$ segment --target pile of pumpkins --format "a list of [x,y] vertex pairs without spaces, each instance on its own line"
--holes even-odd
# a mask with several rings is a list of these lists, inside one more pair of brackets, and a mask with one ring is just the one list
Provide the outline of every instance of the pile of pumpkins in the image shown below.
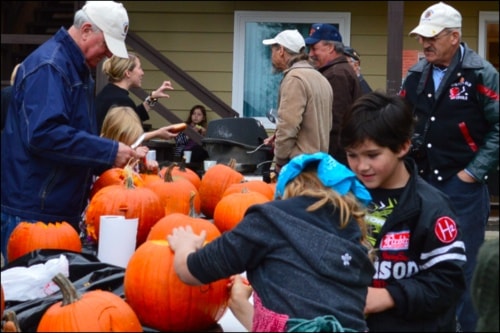
[[[227,288],[228,279],[222,279],[204,286],[190,286],[183,283],[173,269],[173,254],[166,239],[175,227],[190,225],[196,233],[207,230],[207,243],[235,227],[243,217],[249,206],[273,200],[275,186],[260,180],[245,181],[244,176],[235,170],[236,160],[231,160],[228,165],[218,164],[210,169],[200,178],[197,173],[183,165],[172,164],[162,169],[159,174],[138,174],[129,167],[109,169],[96,180],[91,191],[89,204],[86,211],[85,220],[88,236],[99,242],[99,223],[101,215],[123,215],[126,219],[139,217],[136,248],[125,269],[124,282],[124,299],[108,291],[96,290],[80,295],[64,275],[57,275],[53,280],[61,289],[63,300],[47,309],[39,322],[38,331],[142,331],[142,325],[162,331],[189,331],[206,330],[216,325],[226,310],[229,296]],[[36,223],[21,222],[13,232],[9,240],[7,254],[9,262],[36,249],[47,248],[81,252],[82,248],[79,236],[73,227],[66,222]],[[76,317],[82,317],[80,323],[68,319]]]

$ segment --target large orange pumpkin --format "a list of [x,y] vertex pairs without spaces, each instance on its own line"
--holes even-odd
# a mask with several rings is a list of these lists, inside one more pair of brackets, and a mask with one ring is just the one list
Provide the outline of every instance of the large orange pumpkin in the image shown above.
[[166,240],[147,240],[134,252],[125,270],[124,283],[125,298],[137,314],[142,324],[161,331],[203,331],[215,326],[226,310],[229,296],[227,286],[229,279],[222,279],[206,285],[198,286],[191,286],[182,282],[175,272],[173,264],[174,260],[174,254]]
[[64,221],[52,223],[36,222],[35,223],[22,221],[15,228],[10,235],[7,247],[7,257],[9,262],[14,260],[28,253],[38,249],[57,249],[78,252],[82,252],[82,245],[77,231],[68,223]]
[[231,158],[229,165],[218,164],[208,169],[202,178],[199,190],[201,201],[201,212],[208,218],[212,218],[217,204],[221,199],[225,190],[232,184],[239,183],[244,180],[244,175],[235,170],[236,161]]
[[136,247],[143,243],[146,239],[151,227],[160,219],[164,216],[165,211],[160,199],[157,194],[150,189],[144,186],[134,187],[132,183],[132,178],[128,177],[125,185],[110,185],[103,188],[90,200],[86,213],[85,221],[88,235],[95,240],[99,240],[99,231],[100,217],[103,215],[123,215],[126,219],[138,218],[139,220],[136,242]]
[[71,281],[59,272],[52,280],[59,286],[63,295],[63,300],[52,305],[44,312],[38,325],[37,332],[142,332],[143,328],[137,316],[131,307],[119,296],[104,290],[95,290],[87,292],[82,295],[78,293]]
[[214,225],[223,233],[232,229],[243,219],[245,213],[251,205],[264,203],[270,201],[263,193],[249,191],[245,188],[243,188],[242,192],[229,194],[223,197],[216,206],[214,214]]

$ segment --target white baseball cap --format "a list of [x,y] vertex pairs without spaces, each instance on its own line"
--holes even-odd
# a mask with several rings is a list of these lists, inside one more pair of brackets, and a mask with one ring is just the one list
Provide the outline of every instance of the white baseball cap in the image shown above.
[[93,23],[103,32],[106,44],[109,50],[115,55],[121,58],[128,58],[128,52],[125,44],[125,40],[129,27],[129,21],[127,12],[123,5],[114,1],[87,1],[82,9]]
[[425,37],[433,37],[440,33],[443,30],[447,28],[461,28],[462,18],[460,13],[452,7],[440,1],[439,3],[432,5],[423,12],[420,19],[419,25],[409,33],[410,36],[417,35]]
[[302,35],[296,30],[285,30],[281,32],[272,39],[267,39],[263,40],[263,45],[268,45],[279,44],[294,52],[299,53],[301,49],[305,47],[305,41]]

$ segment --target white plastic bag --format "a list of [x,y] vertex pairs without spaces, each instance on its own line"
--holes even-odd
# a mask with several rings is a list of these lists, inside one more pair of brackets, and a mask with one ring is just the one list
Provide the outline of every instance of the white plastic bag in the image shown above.
[[51,280],[57,273],[61,273],[68,277],[69,275],[69,264],[65,255],[60,255],[60,258],[51,259],[43,264],[38,264],[27,267],[14,267],[1,272],[1,283],[3,288],[6,301],[23,301],[32,300],[50,295],[59,290],[59,287]]

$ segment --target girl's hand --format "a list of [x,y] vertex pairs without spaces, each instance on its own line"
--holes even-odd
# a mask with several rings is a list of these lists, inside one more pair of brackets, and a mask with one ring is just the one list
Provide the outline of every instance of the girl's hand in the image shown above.
[[186,251],[191,252],[200,249],[203,245],[205,241],[207,232],[204,230],[198,235],[194,234],[191,226],[187,225],[186,227],[177,227],[172,230],[172,234],[168,235],[167,239],[171,248],[174,252],[181,251]]
[[199,125],[196,125],[194,126],[195,128],[198,132],[199,133],[204,136],[206,132],[206,130],[203,126]]
[[147,154],[149,150],[150,149],[146,146],[140,146],[135,149],[135,150],[137,154],[139,159],[145,159]]
[[253,289],[250,284],[248,280],[241,275],[237,274],[231,276],[229,280],[228,287],[230,290],[230,300],[241,302],[239,301],[247,301],[250,297],[252,295]]
[[154,174],[158,174],[159,172],[159,163],[155,160],[146,160],[145,166],[146,172]]

